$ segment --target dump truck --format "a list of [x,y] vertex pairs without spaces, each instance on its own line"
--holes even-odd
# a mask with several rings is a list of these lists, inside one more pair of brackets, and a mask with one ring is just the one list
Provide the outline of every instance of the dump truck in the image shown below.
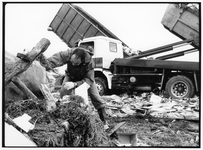
[[[131,48],[111,32],[99,22],[84,10],[78,6],[68,3],[64,3],[59,10],[47,29],[52,31],[66,43],[68,47],[80,46],[88,49],[90,46],[93,50],[93,57],[95,64],[95,79],[100,95],[103,95],[109,92],[119,91],[124,92],[132,92],[136,91],[147,92],[163,91],[165,95],[177,99],[181,99],[185,97],[193,97],[196,93],[198,96],[200,89],[200,81],[199,62],[176,61],[168,60],[168,59],[181,56],[194,51],[199,51],[199,9],[195,10],[182,4],[169,4],[161,22],[165,28],[182,39],[183,40],[177,42],[140,52],[141,53],[132,55],[128,50]],[[158,57],[154,59],[144,59],[147,57],[156,54],[162,53],[167,51],[171,51],[176,48],[186,45],[192,45],[193,48],[187,49],[177,53],[174,53]]]

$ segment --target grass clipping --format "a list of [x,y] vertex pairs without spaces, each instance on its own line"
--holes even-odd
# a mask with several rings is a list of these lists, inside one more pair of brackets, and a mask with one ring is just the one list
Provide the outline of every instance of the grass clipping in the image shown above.
[[68,96],[62,101],[57,104],[57,108],[48,113],[46,110],[46,105],[45,101],[41,100],[37,101],[33,101],[32,99],[17,101],[7,101],[6,106],[6,113],[13,119],[24,114],[25,113],[31,116],[33,118],[29,121],[32,123],[35,123],[35,128],[27,133],[32,140],[38,145],[36,146],[45,147],[50,146],[50,147],[54,146],[63,147],[83,147],[98,146],[102,145],[103,141],[106,135],[105,135],[102,122],[98,118],[98,116],[91,112],[89,110],[82,97],[75,95],[73,96]]

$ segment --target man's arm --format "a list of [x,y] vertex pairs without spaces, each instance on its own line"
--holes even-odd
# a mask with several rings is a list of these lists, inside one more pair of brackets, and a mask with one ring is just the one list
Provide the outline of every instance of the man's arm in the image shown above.
[[69,50],[63,51],[56,53],[49,58],[47,60],[48,68],[45,69],[49,70],[57,67],[59,67],[63,65],[69,60],[70,60],[70,58],[72,50],[71,49],[67,49]]

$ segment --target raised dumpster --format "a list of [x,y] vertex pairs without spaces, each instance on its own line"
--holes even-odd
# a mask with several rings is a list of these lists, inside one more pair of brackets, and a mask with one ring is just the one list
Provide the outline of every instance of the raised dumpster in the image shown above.
[[74,47],[76,42],[85,38],[99,36],[104,36],[119,40],[123,43],[123,45],[129,47],[105,27],[94,18],[78,6],[68,3],[64,3],[58,12],[49,26],[49,30],[53,31],[55,33],[70,47]]
[[194,41],[192,44],[194,47],[199,48],[199,10],[196,6],[195,8],[195,4],[190,6],[186,4],[170,4],[167,8],[165,13],[163,17],[161,22],[165,28],[169,30],[172,33],[184,40],[189,39],[193,39]]

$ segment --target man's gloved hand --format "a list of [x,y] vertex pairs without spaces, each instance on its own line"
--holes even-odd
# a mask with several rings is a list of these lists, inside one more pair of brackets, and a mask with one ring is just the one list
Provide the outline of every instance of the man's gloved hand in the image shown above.
[[63,85],[66,90],[69,90],[75,87],[75,83],[73,82],[65,82],[64,85]]

